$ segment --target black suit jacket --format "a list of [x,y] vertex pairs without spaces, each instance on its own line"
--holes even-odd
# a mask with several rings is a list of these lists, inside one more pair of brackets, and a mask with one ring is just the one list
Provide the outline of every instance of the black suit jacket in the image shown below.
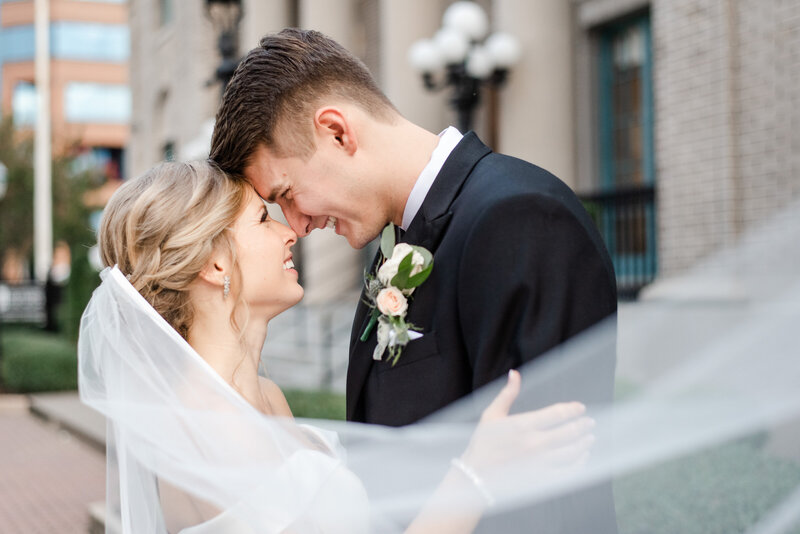
[[[396,426],[413,423],[556,346],[616,311],[616,283],[611,261],[594,224],[572,191],[556,177],[531,163],[491,152],[473,133],[468,133],[449,156],[402,241],[428,248],[434,255],[434,269],[428,280],[416,290],[410,303],[407,320],[423,329],[423,337],[407,344],[394,368],[386,361],[373,362],[372,353],[376,343],[375,328],[366,342],[358,341],[370,316],[363,301],[357,309],[352,329],[347,384],[347,420]],[[592,403],[610,401],[613,393],[614,354],[598,362],[598,385],[595,391],[555,391],[542,402],[581,400]]]
[[[395,426],[413,423],[540,355],[616,312],[617,305],[615,275],[608,253],[592,221],[573,192],[561,180],[537,166],[509,156],[495,154],[471,132],[465,135],[446,161],[402,241],[428,248],[434,255],[434,269],[428,280],[414,291],[406,320],[423,329],[423,337],[406,345],[396,365],[371,359],[376,342],[375,330],[364,343],[359,340],[370,316],[364,301],[358,306],[352,328],[347,383],[347,420]],[[538,506],[534,515],[527,509],[522,517],[506,516],[481,524],[486,532],[502,531],[502,520],[525,521],[536,532],[614,532],[616,528],[610,484],[605,484],[578,495]],[[562,401],[580,400],[586,403],[610,402],[613,395],[615,350],[606,350],[589,363],[594,380],[577,387],[568,380],[547,385],[535,404],[521,407],[529,410]]]

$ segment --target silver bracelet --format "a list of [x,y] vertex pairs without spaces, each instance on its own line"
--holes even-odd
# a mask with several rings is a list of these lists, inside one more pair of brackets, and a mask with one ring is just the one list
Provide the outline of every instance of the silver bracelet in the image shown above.
[[494,498],[486,487],[483,481],[473,469],[466,464],[459,458],[452,458],[451,464],[463,473],[472,483],[485,500],[487,507],[492,507],[495,502]]

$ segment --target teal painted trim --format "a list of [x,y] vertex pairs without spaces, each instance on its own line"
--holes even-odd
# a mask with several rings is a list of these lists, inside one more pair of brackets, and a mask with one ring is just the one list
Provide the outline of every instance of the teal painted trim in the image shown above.
[[[598,37],[598,140],[600,187],[602,191],[612,191],[617,187],[615,175],[617,171],[614,155],[614,133],[613,92],[614,82],[613,43],[616,36],[631,27],[638,26],[644,37],[644,59],[641,72],[642,82],[641,108],[643,145],[642,172],[644,183],[654,186],[656,179],[654,136],[653,58],[650,17],[648,12],[641,12],[605,26]],[[644,206],[645,251],[641,254],[617,253],[617,220],[623,213],[613,206],[606,206],[600,217],[600,230],[610,253],[619,282],[624,284],[626,278],[643,274],[654,275],[657,271],[657,251],[656,206]]]
[[613,142],[613,103],[612,99],[613,73],[613,34],[605,32],[600,36],[599,49],[598,82],[599,137],[598,142],[599,153],[600,179],[601,190],[607,190],[613,189],[615,185],[614,174]]
[[653,78],[651,29],[649,17],[643,17],[639,23],[645,39],[645,58],[642,75],[643,80],[642,89],[642,97],[643,107],[642,111],[643,123],[644,148],[643,161],[644,165],[643,174],[646,183],[650,185],[655,183],[654,126],[655,126],[654,115]]
[[[643,172],[645,182],[650,185],[654,185],[656,180],[655,145],[654,141],[655,119],[655,112],[653,82],[653,54],[651,25],[649,16],[642,18],[640,22],[645,39],[645,59],[643,67],[643,82],[642,86],[643,94],[643,131],[644,139],[643,147],[644,151]],[[658,263],[656,241],[656,218],[655,207],[647,209],[646,220],[646,241],[647,247],[646,258],[652,258],[653,265],[648,267],[652,270],[652,274],[656,274]]]

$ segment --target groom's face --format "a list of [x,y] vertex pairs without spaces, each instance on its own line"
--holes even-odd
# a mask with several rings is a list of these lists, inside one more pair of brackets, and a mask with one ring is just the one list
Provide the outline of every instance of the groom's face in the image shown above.
[[296,157],[277,157],[263,144],[254,154],[249,165],[244,170],[245,177],[253,185],[260,196],[268,202],[279,204],[289,224],[299,237],[304,237],[315,229],[333,226],[336,233],[345,237],[353,248],[362,248],[378,235],[388,219],[382,212],[369,183],[355,178],[356,173],[348,172],[347,166],[352,167],[352,162],[344,160],[336,151],[318,147],[314,154],[306,160]]

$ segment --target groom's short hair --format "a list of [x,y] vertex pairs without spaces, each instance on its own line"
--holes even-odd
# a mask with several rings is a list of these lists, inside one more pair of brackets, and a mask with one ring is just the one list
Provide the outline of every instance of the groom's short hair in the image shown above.
[[257,46],[244,57],[226,88],[217,116],[211,146],[210,159],[224,171],[240,178],[256,149],[263,144],[279,157],[296,156],[306,159],[316,150],[313,139],[313,114],[322,97],[331,96],[344,98],[357,104],[378,119],[391,120],[396,112],[395,108],[379,88],[364,63],[339,44],[319,32],[291,28],[264,37]]

